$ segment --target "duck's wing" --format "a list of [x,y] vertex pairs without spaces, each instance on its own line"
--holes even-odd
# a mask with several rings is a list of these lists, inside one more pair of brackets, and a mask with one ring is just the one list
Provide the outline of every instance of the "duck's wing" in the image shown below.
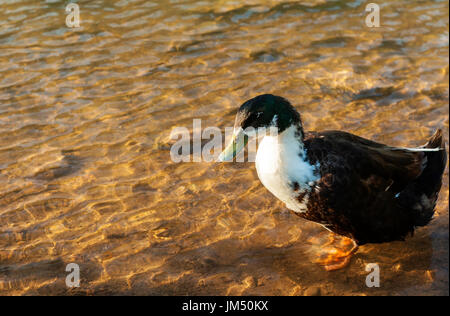
[[304,142],[310,162],[320,164],[320,170],[322,175],[332,175],[336,177],[341,177],[353,183],[356,181],[364,182],[368,189],[377,191],[382,190],[397,193],[404,189],[409,183],[418,177],[422,173],[426,161],[425,156],[423,151],[392,147],[363,138],[346,132],[338,131],[326,131],[324,132],[314,132],[306,134]]

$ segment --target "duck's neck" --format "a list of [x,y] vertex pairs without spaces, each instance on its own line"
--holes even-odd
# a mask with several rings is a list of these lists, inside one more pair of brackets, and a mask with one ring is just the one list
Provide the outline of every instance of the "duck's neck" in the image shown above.
[[301,122],[296,122],[277,135],[277,142],[282,146],[296,147],[300,150],[303,151],[303,147],[304,133],[303,128]]
[[264,186],[291,209],[297,212],[302,212],[306,210],[306,204],[297,199],[298,195],[307,192],[311,190],[314,182],[318,180],[316,172],[318,166],[312,165],[308,162],[306,155],[306,150],[303,141],[303,130],[299,124],[293,124],[276,136],[265,136],[259,146],[256,158],[256,168],[260,179]]
[[280,169],[285,169],[301,162],[305,157],[305,153],[303,139],[303,130],[300,124],[292,124],[277,135],[266,135],[259,146],[256,159],[257,167],[258,168],[265,173],[280,172]]

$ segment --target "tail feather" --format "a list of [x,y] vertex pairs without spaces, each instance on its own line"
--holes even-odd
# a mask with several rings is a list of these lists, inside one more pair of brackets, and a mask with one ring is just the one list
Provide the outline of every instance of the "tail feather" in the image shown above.
[[441,149],[438,151],[426,151],[424,159],[424,168],[421,174],[411,185],[412,193],[416,196],[416,201],[413,206],[415,221],[415,226],[424,226],[428,224],[434,215],[434,209],[442,183],[442,177],[446,166],[447,156],[445,146],[443,139],[442,130],[438,129],[435,133],[422,148]]

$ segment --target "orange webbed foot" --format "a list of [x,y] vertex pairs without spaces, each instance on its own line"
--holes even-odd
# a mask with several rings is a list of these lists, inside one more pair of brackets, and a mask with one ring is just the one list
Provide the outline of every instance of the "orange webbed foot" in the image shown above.
[[320,238],[314,238],[309,240],[313,245],[312,250],[313,248],[314,256],[313,262],[323,265],[326,271],[332,271],[344,268],[349,264],[354,253],[358,250],[358,246],[356,244],[352,239],[332,234],[328,234],[325,242],[321,241]]

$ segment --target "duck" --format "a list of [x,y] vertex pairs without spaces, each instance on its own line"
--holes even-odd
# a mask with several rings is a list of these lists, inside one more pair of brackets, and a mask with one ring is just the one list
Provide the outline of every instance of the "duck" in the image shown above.
[[395,147],[376,142],[344,131],[331,130],[327,131],[304,131],[300,113],[296,109],[286,98],[270,94],[263,94],[246,101],[239,108],[236,115],[232,140],[218,158],[219,162],[232,160],[244,148],[251,138],[258,137],[260,130],[265,130],[264,135],[258,146],[255,162],[258,177],[267,190],[284,203],[286,207],[302,218],[319,224],[334,234],[349,238],[353,241],[355,249],[364,244],[403,241],[418,228],[426,225],[432,220],[446,165],[447,157],[442,130],[437,129],[424,145],[416,148]]

